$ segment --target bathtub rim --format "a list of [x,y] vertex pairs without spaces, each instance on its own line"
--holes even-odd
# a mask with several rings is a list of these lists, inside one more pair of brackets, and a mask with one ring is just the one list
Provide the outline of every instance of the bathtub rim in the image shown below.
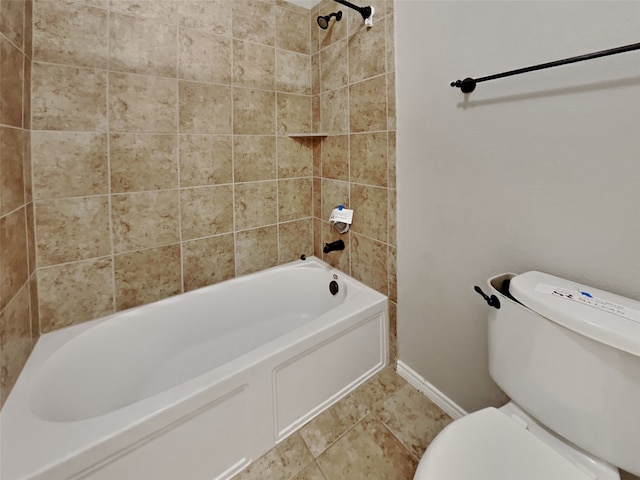
[[[160,305],[174,302],[177,297],[188,297],[208,289],[213,289],[223,283],[230,285],[246,282],[255,276],[287,268],[316,268],[344,276],[358,288],[354,292],[350,291],[344,301],[349,300],[364,289],[372,289],[361,282],[334,267],[315,256],[308,256],[304,261],[300,259],[247,274],[178,294],[146,304],[136,306],[83,322],[63,327],[39,336],[30,356],[23,369],[27,366],[37,348],[45,350],[37,360],[43,362],[67,342],[81,334],[82,332],[114,318],[141,310],[152,305]],[[386,296],[375,292],[385,298]],[[20,379],[20,375],[16,384]],[[4,410],[4,406],[0,411]]]
[[[8,398],[0,414],[0,428],[4,430],[3,424],[9,424],[8,433],[37,431],[45,426],[49,436],[63,423],[71,432],[75,427],[99,432],[89,443],[85,438],[75,439],[72,443],[78,444],[64,456],[57,451],[45,456],[32,468],[20,470],[18,478],[44,478],[54,472],[80,471],[91,467],[106,457],[112,457],[133,444],[178,421],[186,415],[216,400],[219,391],[240,387],[243,374],[271,357],[275,357],[291,347],[291,342],[294,338],[298,346],[315,339],[321,341],[344,329],[344,314],[336,315],[336,311],[344,310],[353,316],[368,316],[383,309],[388,328],[388,308],[387,297],[315,257],[309,257],[306,261],[299,260],[233,279],[227,282],[240,283],[250,277],[271,270],[287,268],[321,268],[329,272],[334,272],[357,287],[358,291],[351,298],[309,322],[223,365],[157,394],[104,415],[72,422],[53,422],[36,417],[30,408],[29,395],[40,366],[56,351],[69,341],[88,329],[133,309],[122,311],[43,335],[34,349],[12,393],[17,392],[23,394]],[[34,452],[43,452],[28,434],[23,439],[24,447],[33,461]],[[106,417],[116,416],[118,428],[101,425]],[[388,345],[386,345],[385,359],[380,369],[388,362]],[[13,415],[6,419],[7,405]],[[153,303],[172,301],[173,296]],[[42,444],[47,435],[38,438]],[[215,288],[216,284],[204,288]],[[334,317],[327,322],[328,315]],[[140,310],[145,305],[134,308]]]

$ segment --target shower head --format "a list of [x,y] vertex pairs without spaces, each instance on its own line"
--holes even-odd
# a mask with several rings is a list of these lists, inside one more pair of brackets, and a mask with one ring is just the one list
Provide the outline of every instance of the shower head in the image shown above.
[[338,11],[325,16],[318,16],[317,21],[319,27],[323,29],[327,29],[330,21],[331,17],[335,17],[336,21],[340,21],[342,17],[342,12]]

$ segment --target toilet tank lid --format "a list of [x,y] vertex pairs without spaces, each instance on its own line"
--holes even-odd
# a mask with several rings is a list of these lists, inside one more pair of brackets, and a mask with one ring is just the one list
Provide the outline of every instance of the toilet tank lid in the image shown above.
[[509,289],[510,294],[525,306],[552,321],[575,332],[599,342],[640,357],[640,302],[576,282],[537,271],[530,271],[511,278]]

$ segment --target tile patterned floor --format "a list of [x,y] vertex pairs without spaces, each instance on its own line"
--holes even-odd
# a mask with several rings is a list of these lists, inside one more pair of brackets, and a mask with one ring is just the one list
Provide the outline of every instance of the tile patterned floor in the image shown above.
[[435,435],[451,421],[450,417],[398,375],[392,367],[388,367],[304,426],[236,476],[232,480],[380,480],[411,480],[422,454]]

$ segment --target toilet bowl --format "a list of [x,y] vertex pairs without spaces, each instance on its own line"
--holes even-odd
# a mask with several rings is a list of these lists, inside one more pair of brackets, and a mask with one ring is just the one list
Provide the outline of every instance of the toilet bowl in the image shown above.
[[619,467],[636,475],[640,474],[640,308],[640,302],[540,272],[529,272],[520,275],[502,274],[488,280],[491,298],[476,287],[491,307],[488,318],[489,370],[491,376],[512,401],[499,409],[491,407],[469,414],[449,424],[431,443],[420,461],[413,480],[620,480]]

